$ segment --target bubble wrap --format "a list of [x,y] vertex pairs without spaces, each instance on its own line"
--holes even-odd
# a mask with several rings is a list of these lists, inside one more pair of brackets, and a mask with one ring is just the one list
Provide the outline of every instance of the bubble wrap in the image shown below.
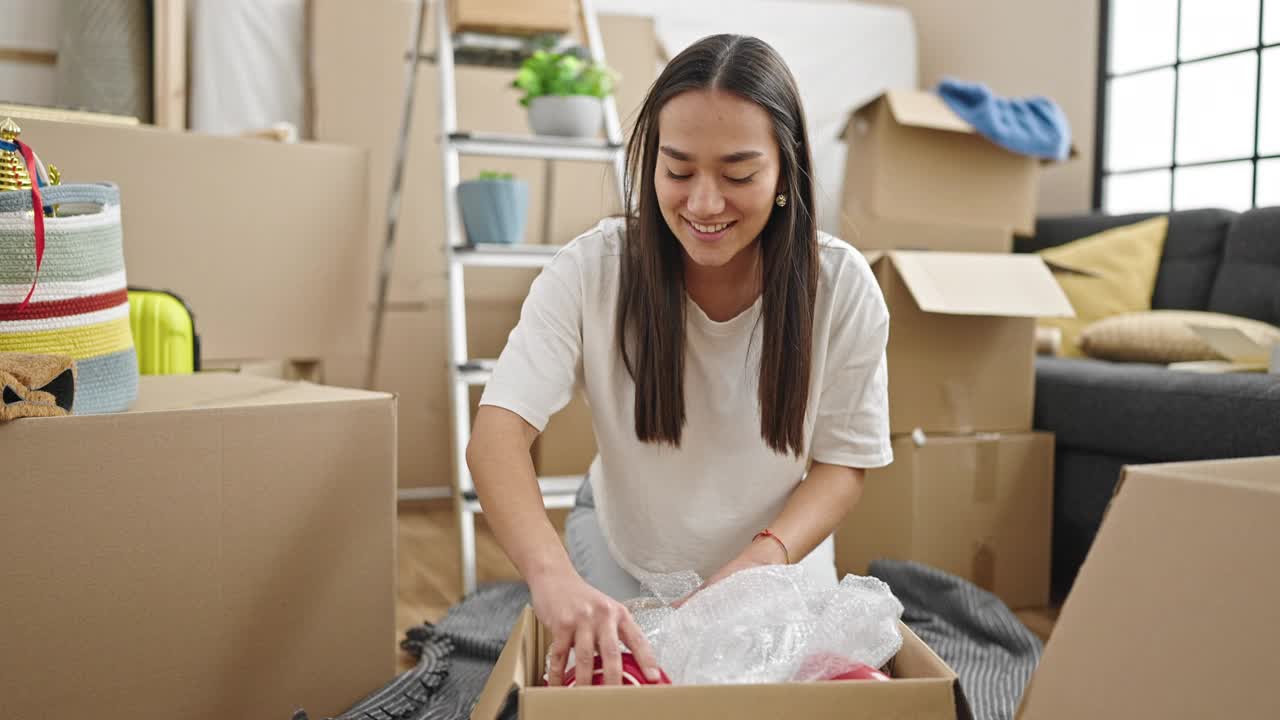
[[860,663],[879,669],[900,649],[902,641],[897,625],[904,608],[883,582],[875,578],[847,575],[836,588],[815,589],[799,566],[768,566],[741,571],[695,594],[678,608],[671,605],[700,586],[701,580],[692,572],[651,576],[640,579],[654,596],[628,601],[627,606],[651,643],[661,666],[675,684],[730,684],[820,680],[838,675]]

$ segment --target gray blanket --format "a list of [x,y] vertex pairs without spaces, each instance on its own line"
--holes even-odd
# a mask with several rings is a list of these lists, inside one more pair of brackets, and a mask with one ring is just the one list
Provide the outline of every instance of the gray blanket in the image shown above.
[[903,621],[959,675],[961,685],[976,720],[1012,720],[1022,694],[1039,660],[1043,644],[997,597],[965,580],[928,566],[911,562],[879,560],[871,563],[869,574],[884,580],[904,605]]

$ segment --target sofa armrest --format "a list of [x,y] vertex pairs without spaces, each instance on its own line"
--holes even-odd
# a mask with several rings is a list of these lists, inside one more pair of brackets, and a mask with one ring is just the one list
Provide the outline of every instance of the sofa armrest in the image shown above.
[[1280,374],[1203,374],[1168,370],[1161,366],[1109,362],[1097,360],[1037,357],[1035,428],[1055,432],[1059,445],[1092,452],[1158,461],[1182,461],[1280,454]]

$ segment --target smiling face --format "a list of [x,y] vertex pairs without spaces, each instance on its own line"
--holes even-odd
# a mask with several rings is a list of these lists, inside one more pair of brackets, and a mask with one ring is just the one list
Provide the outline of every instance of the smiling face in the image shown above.
[[691,90],[670,99],[659,113],[659,151],[654,170],[654,187],[663,218],[684,249],[686,261],[706,270],[750,262],[754,253],[742,251],[752,248],[774,209],[779,184],[780,162],[772,121],[764,109],[737,95],[719,90]]

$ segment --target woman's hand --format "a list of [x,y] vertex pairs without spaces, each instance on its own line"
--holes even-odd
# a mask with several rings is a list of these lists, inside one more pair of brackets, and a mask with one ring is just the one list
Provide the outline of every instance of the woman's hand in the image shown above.
[[529,580],[535,613],[552,634],[549,650],[547,673],[549,686],[562,686],[570,647],[575,651],[576,684],[590,686],[593,675],[596,651],[602,658],[604,685],[620,685],[622,670],[620,640],[634,656],[650,682],[657,682],[660,677],[655,656],[645,636],[624,605],[587,584],[574,570],[568,569]]
[[786,553],[779,544],[767,538],[757,538],[735,558],[721,568],[693,592],[673,604],[673,607],[679,607],[689,600],[696,593],[742,570],[769,565],[786,564]]

